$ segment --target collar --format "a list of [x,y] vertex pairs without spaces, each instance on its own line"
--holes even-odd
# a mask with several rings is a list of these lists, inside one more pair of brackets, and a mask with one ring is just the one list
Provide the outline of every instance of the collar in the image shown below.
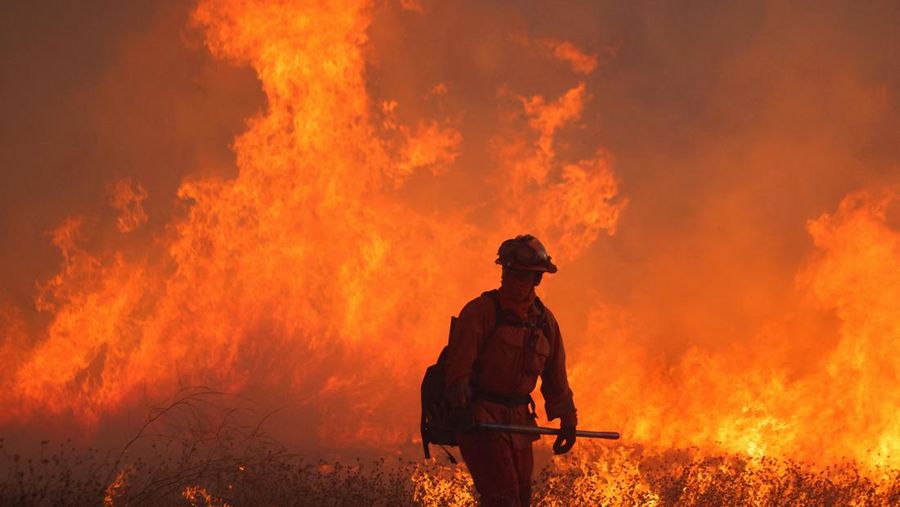
[[534,303],[536,296],[534,289],[532,288],[527,298],[523,300],[514,300],[507,290],[506,291],[502,285],[498,290],[499,301],[502,307],[512,310],[519,318],[525,320],[533,313],[536,311]]

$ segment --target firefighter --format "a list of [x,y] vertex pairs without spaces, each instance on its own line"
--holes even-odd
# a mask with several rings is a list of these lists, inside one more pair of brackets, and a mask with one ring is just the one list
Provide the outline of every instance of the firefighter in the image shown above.
[[[557,269],[541,242],[531,235],[521,235],[501,243],[496,262],[502,266],[500,289],[485,293],[466,304],[460,313],[448,345],[445,384],[447,388],[446,396],[452,408],[468,410],[475,422],[536,426],[534,404],[530,396],[540,375],[547,419],[560,419],[561,431],[553,446],[555,454],[567,453],[574,446],[577,420],[573,394],[568,384],[565,363],[565,353],[558,323],[552,314],[534,294],[545,273],[555,273]],[[457,433],[459,448],[471,474],[482,506],[526,506],[530,504],[533,462],[532,443],[538,436],[470,430]]]

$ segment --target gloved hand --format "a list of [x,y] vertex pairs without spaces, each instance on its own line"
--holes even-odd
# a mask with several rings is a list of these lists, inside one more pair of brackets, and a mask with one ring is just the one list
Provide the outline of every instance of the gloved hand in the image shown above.
[[459,379],[447,389],[447,398],[451,408],[456,409],[467,407],[471,401],[472,395],[472,390],[467,377],[464,377]]
[[575,444],[576,438],[576,434],[577,418],[573,415],[569,417],[565,416],[561,418],[560,432],[553,445],[554,454],[560,455],[569,452]]
[[446,398],[449,410],[445,413],[445,417],[452,428],[459,432],[465,432],[473,429],[475,425],[475,421],[471,405],[473,394],[468,378],[464,377],[450,385],[446,392]]

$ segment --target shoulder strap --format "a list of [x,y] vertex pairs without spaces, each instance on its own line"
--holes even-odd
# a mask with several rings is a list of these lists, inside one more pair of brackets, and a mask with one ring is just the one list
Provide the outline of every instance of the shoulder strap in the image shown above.
[[[500,325],[506,325],[516,327],[532,327],[544,328],[548,323],[546,316],[546,309],[539,297],[535,297],[534,303],[539,312],[538,319],[535,325],[515,319],[507,318],[504,315],[497,288],[483,293],[481,295],[487,297],[492,301],[495,312],[495,322],[493,327],[487,336],[479,352],[479,356],[484,351],[489,339],[496,331]],[[547,333],[547,328],[543,330]]]
[[494,307],[495,313],[495,319],[499,319],[502,311],[497,288],[492,290],[483,292],[481,296],[488,297],[492,302]]
[[539,297],[535,297],[534,301],[535,305],[539,311],[539,314],[536,326],[537,327],[545,328],[544,331],[547,332],[550,330],[545,327],[549,324],[549,320],[547,318],[547,313],[545,305],[542,302]]
[[497,289],[483,292],[482,296],[488,297],[492,302],[494,307],[495,323],[491,330],[485,337],[484,342],[479,350],[478,356],[479,358],[486,348],[489,340],[495,333],[501,322],[502,310]]

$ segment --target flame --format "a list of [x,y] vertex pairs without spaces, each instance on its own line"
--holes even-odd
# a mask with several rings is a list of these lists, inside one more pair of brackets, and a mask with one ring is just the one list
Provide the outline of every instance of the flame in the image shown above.
[[[414,390],[422,365],[409,357],[431,357],[446,331],[446,313],[433,308],[454,308],[472,294],[496,283],[493,275],[472,275],[471,265],[490,263],[495,247],[512,232],[532,231],[559,249],[561,257],[577,257],[602,232],[612,232],[625,201],[618,199],[617,180],[605,155],[579,160],[556,153],[557,130],[578,119],[588,98],[583,81],[556,98],[513,93],[501,119],[505,127],[491,142],[510,146],[481,184],[512,189],[508,199],[486,203],[504,230],[464,209],[448,209],[437,214],[407,202],[400,193],[407,181],[420,174],[435,177],[451,170],[462,141],[457,115],[400,121],[403,105],[392,99],[372,100],[366,87],[365,47],[373,10],[367,2],[330,2],[314,5],[212,0],[199,3],[191,22],[205,33],[208,49],[215,55],[254,68],[268,103],[234,142],[238,175],[232,179],[203,178],[184,181],[176,195],[186,211],[146,248],[89,248],[83,240],[85,218],[71,216],[52,233],[64,261],[59,273],[42,284],[37,304],[54,317],[46,332],[12,368],[15,372],[5,385],[0,422],[72,413],[85,427],[94,427],[108,414],[127,409],[139,392],[161,397],[184,385],[210,385],[226,391],[252,393],[264,403],[287,404],[316,430],[309,438],[340,446],[368,441],[389,444],[410,441],[411,430],[404,425],[384,425],[383,420],[406,420],[415,404]],[[121,180],[112,186],[119,233],[128,233],[149,220],[142,205],[149,196],[139,183]],[[450,88],[442,83],[432,86],[433,97],[444,96]],[[537,217],[523,211],[521,203],[539,210]],[[354,414],[354,423],[347,424],[347,409]]]
[[124,233],[133,231],[148,221],[149,218],[142,204],[148,196],[147,191],[139,184],[135,184],[128,180],[120,180],[111,185],[111,206],[120,212],[116,222],[117,227],[119,231]]
[[471,476],[459,467],[454,467],[450,469],[443,469],[431,470],[425,467],[418,466],[410,478],[414,486],[413,495],[413,500],[422,505],[446,505],[452,507],[462,507],[475,504],[474,487]]
[[[217,57],[254,69],[266,99],[265,110],[254,115],[233,145],[237,175],[232,178],[199,177],[182,182],[177,192],[177,217],[141,249],[115,242],[90,247],[83,236],[92,223],[83,216],[68,217],[50,234],[63,259],[59,272],[40,284],[36,305],[51,318],[44,332],[30,333],[17,308],[0,308],[0,426],[70,415],[84,428],[96,429],[104,418],[132,409],[139,394],[163,397],[186,385],[209,385],[228,392],[247,393],[270,405],[285,406],[317,444],[339,447],[367,444],[388,447],[414,442],[417,382],[445,339],[447,314],[497,281],[494,272],[472,268],[489,263],[500,240],[525,231],[538,235],[562,264],[593,263],[598,240],[617,231],[630,203],[621,191],[612,154],[595,142],[574,150],[563,138],[586,122],[585,105],[592,100],[592,75],[604,59],[565,40],[516,36],[518,42],[568,70],[562,87],[553,93],[504,85],[498,90],[496,128],[487,135],[492,158],[481,167],[464,172],[466,140],[459,111],[422,114],[395,98],[379,96],[371,88],[367,53],[374,6],[365,1],[294,3],[244,0],[202,0],[192,14],[192,26],[203,32],[208,50]],[[900,424],[895,419],[900,373],[892,360],[900,350],[900,234],[888,216],[897,192],[877,189],[845,196],[836,209],[805,224],[816,252],[797,273],[784,313],[761,327],[750,342],[713,348],[695,345],[675,359],[652,348],[647,325],[630,308],[592,300],[585,328],[569,335],[571,376],[583,426],[621,430],[626,440],[658,449],[693,446],[703,449],[698,461],[713,453],[732,453],[754,461],[776,456],[833,464],[847,457],[868,467],[900,467]],[[151,198],[141,183],[122,179],[109,188],[119,236],[128,235],[151,222],[144,204]],[[606,475],[644,476],[639,457],[622,447],[574,466],[574,470],[607,465]],[[424,473],[416,477],[417,499],[426,502],[467,485],[463,476],[434,479]],[[438,187],[463,173],[465,200],[423,204],[421,180]],[[791,321],[791,311],[835,318],[835,340],[817,334],[821,328]],[[583,474],[576,488],[618,498],[602,475]],[[455,92],[451,81],[430,84],[421,93],[436,102]],[[641,503],[663,502],[658,491],[641,481],[634,493]],[[797,343],[807,346],[809,358],[787,363],[781,353]],[[185,499],[220,502],[199,487],[185,489]],[[400,7],[410,15],[424,13],[424,2],[404,0]],[[712,474],[703,467],[690,480],[702,490]]]
[[541,41],[544,46],[551,51],[554,57],[569,64],[573,71],[587,76],[596,70],[598,63],[598,56],[595,54],[586,54],[571,42],[553,39],[545,39]]
[[192,485],[184,488],[182,495],[185,499],[189,501],[192,507],[230,507],[230,504],[213,495],[200,485]]
[[130,468],[126,467],[119,471],[113,481],[105,488],[103,503],[104,507],[114,507],[117,497],[122,496],[127,485],[127,480],[132,471]]
[[628,438],[664,447],[700,446],[706,449],[721,449],[754,457],[785,456],[822,463],[835,463],[847,457],[873,467],[898,467],[900,435],[895,416],[898,368],[891,360],[900,336],[897,318],[900,289],[900,232],[887,223],[887,209],[898,200],[895,191],[854,193],[843,200],[835,213],[828,213],[806,224],[817,251],[797,276],[797,298],[811,297],[821,309],[833,312],[839,320],[840,336],[835,345],[821,344],[825,351],[807,374],[797,375],[768,354],[788,340],[816,338],[790,335],[790,331],[771,324],[756,338],[757,348],[742,347],[715,354],[695,347],[675,364],[668,365],[630,343],[643,332],[626,310],[605,306],[595,307],[589,333],[604,338],[579,353],[583,356],[606,358],[604,369],[584,361],[574,365],[573,384],[600,386],[600,390],[580,389],[581,410],[588,425],[609,424],[611,417],[602,414],[627,414],[623,434]]

